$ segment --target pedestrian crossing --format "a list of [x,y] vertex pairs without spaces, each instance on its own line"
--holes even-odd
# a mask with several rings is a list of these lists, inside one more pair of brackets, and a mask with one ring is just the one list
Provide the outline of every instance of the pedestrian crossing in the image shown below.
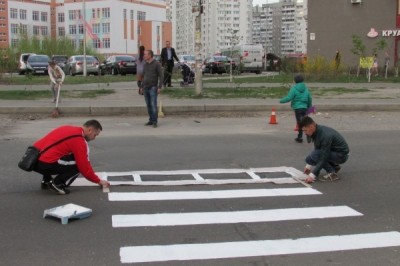
[[[229,241],[185,244],[179,243],[140,245],[124,245],[120,247],[119,255],[121,263],[149,263],[175,261],[185,261],[190,264],[190,261],[198,260],[231,259],[258,256],[270,256],[369,249],[400,246],[400,232],[395,231],[372,232],[338,235],[329,233],[329,228],[325,235],[298,238],[296,235],[291,238],[257,240],[251,241]],[[190,226],[195,233],[197,226],[224,225],[246,223],[262,223],[294,221],[301,223],[308,220],[340,218],[363,217],[364,214],[348,206],[304,206],[281,208],[233,211],[234,208],[219,211],[195,212],[131,213],[116,213],[111,216],[112,226],[115,230],[142,228],[158,228],[158,232],[164,230],[168,231],[172,227],[177,231],[182,226]],[[217,186],[218,189],[204,190],[197,190],[195,185],[173,190],[175,185],[181,185],[177,182],[168,184],[172,190],[162,191],[162,186],[166,185],[163,180],[157,182],[162,185],[150,192],[121,192],[113,191],[108,194],[108,200],[116,204],[120,202],[126,204],[139,202],[141,205],[152,202],[169,203],[177,204],[181,200],[192,200],[194,205],[199,200],[215,200],[239,199],[243,201],[252,198],[294,197],[298,198],[306,196],[316,197],[315,203],[324,195],[319,191],[300,182],[295,178],[302,178],[300,171],[286,168],[293,176],[294,182],[272,182],[276,184],[280,184],[280,188],[268,188],[236,189],[229,189],[223,186]],[[207,169],[203,170],[187,170],[163,172],[144,172],[114,173],[114,176],[132,176],[134,180],[115,182],[129,182],[147,183],[141,178],[146,175],[164,175],[169,177],[173,175],[190,174],[198,181],[203,184],[205,172],[215,174],[216,169]],[[217,169],[218,173],[249,173],[250,179],[257,184],[261,172],[267,170],[270,174],[279,168],[250,169]],[[281,178],[289,179],[284,174]],[[292,186],[285,188],[285,184]]]

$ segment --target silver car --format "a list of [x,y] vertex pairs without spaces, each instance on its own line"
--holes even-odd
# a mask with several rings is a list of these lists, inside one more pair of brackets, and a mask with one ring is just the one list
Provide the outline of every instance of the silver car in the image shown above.
[[[69,58],[65,65],[63,71],[67,74],[74,76],[78,74],[83,74],[84,62],[84,56],[82,55],[76,55],[69,57]],[[99,62],[94,56],[86,55],[86,67],[87,75],[93,74],[98,76],[99,72]]]

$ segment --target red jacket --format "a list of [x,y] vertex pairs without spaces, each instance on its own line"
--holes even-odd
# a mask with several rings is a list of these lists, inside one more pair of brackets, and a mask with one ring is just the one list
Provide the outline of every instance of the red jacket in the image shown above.
[[79,171],[82,175],[90,181],[95,183],[99,183],[100,179],[95,173],[90,163],[89,158],[89,149],[88,144],[85,139],[83,133],[83,128],[75,126],[62,126],[55,129],[42,138],[35,142],[33,145],[40,150],[42,150],[47,147],[56,142],[68,136],[75,135],[82,135],[82,137],[74,137],[66,140],[52,147],[46,151],[39,157],[39,161],[47,163],[53,163],[58,161],[62,157],[66,155],[73,154]]

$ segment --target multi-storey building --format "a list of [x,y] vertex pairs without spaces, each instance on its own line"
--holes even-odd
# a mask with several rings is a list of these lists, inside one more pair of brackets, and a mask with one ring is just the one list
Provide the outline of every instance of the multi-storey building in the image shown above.
[[306,19],[307,13],[307,0],[300,1],[296,0],[281,0],[278,2],[254,7],[253,10],[253,23],[254,27],[252,28],[253,42],[262,44],[268,53],[272,53],[280,56],[284,56],[292,54],[304,54],[308,51],[306,50],[307,30],[307,23]]
[[[103,54],[114,54],[123,53],[136,54],[140,45],[144,45],[147,49],[151,49],[156,53],[160,53],[163,40],[171,38],[172,31],[171,23],[166,21],[166,8],[165,1],[159,0],[126,1],[120,0],[0,0],[0,47],[17,46],[21,36],[25,34],[29,37],[33,36],[40,40],[47,38],[57,38],[67,36],[75,47],[81,46],[85,43]],[[5,24],[6,30],[4,30],[3,24]]]
[[[245,43],[251,43],[252,4],[252,0],[217,0],[213,1],[203,1],[202,28],[201,32],[202,46],[202,50],[203,58],[219,52],[224,48],[231,46],[232,44]],[[194,20],[194,16],[192,12],[192,7],[198,5],[199,1],[179,0],[175,1],[167,0],[167,5],[170,5],[172,21],[174,26],[173,42],[178,53],[182,54],[185,53],[194,54],[195,49],[194,44],[194,35],[195,29]]]
[[385,60],[388,60],[389,66],[398,65],[400,57],[400,0],[383,1],[373,0],[308,0],[308,33],[309,37],[308,44],[308,55],[311,57],[322,56],[330,60],[334,60],[337,49],[341,54],[341,63],[350,66],[356,66],[359,62],[359,56],[352,53],[353,44],[352,40],[352,36],[357,35],[366,47],[365,56],[372,57],[374,48],[378,48],[376,44],[383,39],[387,45],[385,49],[378,51],[378,57],[379,67],[384,66]]

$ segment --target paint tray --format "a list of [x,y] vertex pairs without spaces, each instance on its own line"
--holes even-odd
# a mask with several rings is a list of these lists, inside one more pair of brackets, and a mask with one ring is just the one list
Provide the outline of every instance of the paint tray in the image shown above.
[[83,219],[88,217],[91,215],[92,211],[91,209],[87,208],[75,204],[69,203],[71,204],[68,204],[49,209],[45,210],[44,213],[43,218],[45,218],[49,216],[62,219],[61,220],[62,225],[63,224],[67,224],[69,219]]

